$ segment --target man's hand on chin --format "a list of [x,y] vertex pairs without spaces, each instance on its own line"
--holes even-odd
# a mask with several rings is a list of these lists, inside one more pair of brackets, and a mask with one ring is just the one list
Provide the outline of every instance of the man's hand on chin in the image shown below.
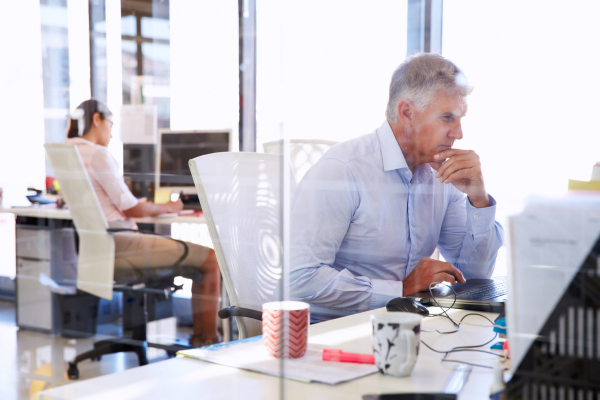
[[433,282],[441,282],[445,281],[454,284],[467,282],[459,269],[451,264],[446,262],[435,260],[425,257],[417,265],[409,275],[403,280],[403,296],[405,297],[412,294],[429,289],[429,285]]
[[441,183],[451,183],[459,190],[467,195],[472,205],[477,208],[489,207],[490,202],[485,188],[479,156],[472,150],[449,149],[438,154],[434,155],[435,162],[430,162],[430,166],[437,171],[435,177],[439,179]]

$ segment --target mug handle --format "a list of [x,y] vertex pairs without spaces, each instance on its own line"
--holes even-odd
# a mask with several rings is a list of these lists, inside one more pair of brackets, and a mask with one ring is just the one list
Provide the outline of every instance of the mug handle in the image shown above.
[[416,360],[417,354],[416,356],[416,351],[413,350],[416,348],[416,334],[410,329],[406,329],[401,331],[401,336],[406,343],[407,353],[407,358],[405,362],[401,365],[399,369],[402,374],[406,373],[406,370],[410,371]]

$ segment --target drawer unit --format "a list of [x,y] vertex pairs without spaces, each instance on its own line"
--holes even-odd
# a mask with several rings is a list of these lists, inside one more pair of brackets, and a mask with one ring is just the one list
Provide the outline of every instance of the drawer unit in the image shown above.
[[48,261],[17,258],[17,325],[23,327],[51,331],[52,329],[52,296],[49,287],[42,285],[39,281],[39,276],[42,272],[50,277],[50,262]]
[[50,230],[46,229],[32,229],[17,227],[16,232],[16,252],[17,258],[23,257],[29,259],[50,260],[51,256],[50,251]]
[[[54,331],[56,319],[58,315],[50,288],[41,284],[39,278],[41,273],[54,279],[56,274],[54,270],[61,271],[70,265],[63,258],[68,254],[57,244],[64,235],[61,229],[55,229],[45,226],[28,226],[21,224],[16,225],[16,275],[17,325],[21,328],[49,331]],[[71,241],[75,240],[71,234]]]

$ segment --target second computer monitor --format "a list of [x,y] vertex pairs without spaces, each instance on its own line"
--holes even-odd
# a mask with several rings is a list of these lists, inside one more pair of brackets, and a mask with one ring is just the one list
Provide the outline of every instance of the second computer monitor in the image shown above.
[[188,164],[188,160],[204,155],[220,152],[226,152],[231,150],[231,130],[207,130],[183,131],[159,129],[156,169],[156,189],[169,189],[173,193],[182,191],[186,193],[196,193],[194,182]]

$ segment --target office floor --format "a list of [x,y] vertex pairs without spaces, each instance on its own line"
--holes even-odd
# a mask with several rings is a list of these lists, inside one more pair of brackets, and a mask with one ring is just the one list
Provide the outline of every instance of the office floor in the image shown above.
[[[95,341],[107,335],[115,336],[119,334],[121,327],[117,324],[108,324],[97,327],[99,334],[95,337],[83,339],[67,339],[57,335],[20,329],[15,324],[15,303],[0,300],[0,400],[15,400],[36,399],[36,394],[42,390],[52,387],[62,386],[74,382],[68,380],[65,373],[68,361],[72,360],[76,355],[92,348]],[[85,361],[79,364],[80,380],[88,379],[102,375],[118,372],[131,368],[137,367],[137,356],[132,353],[121,353],[102,357],[100,362]],[[168,358],[163,350],[151,349],[148,355],[151,363]],[[181,339],[188,337],[191,332],[191,328],[183,327],[177,327],[177,337]]]

